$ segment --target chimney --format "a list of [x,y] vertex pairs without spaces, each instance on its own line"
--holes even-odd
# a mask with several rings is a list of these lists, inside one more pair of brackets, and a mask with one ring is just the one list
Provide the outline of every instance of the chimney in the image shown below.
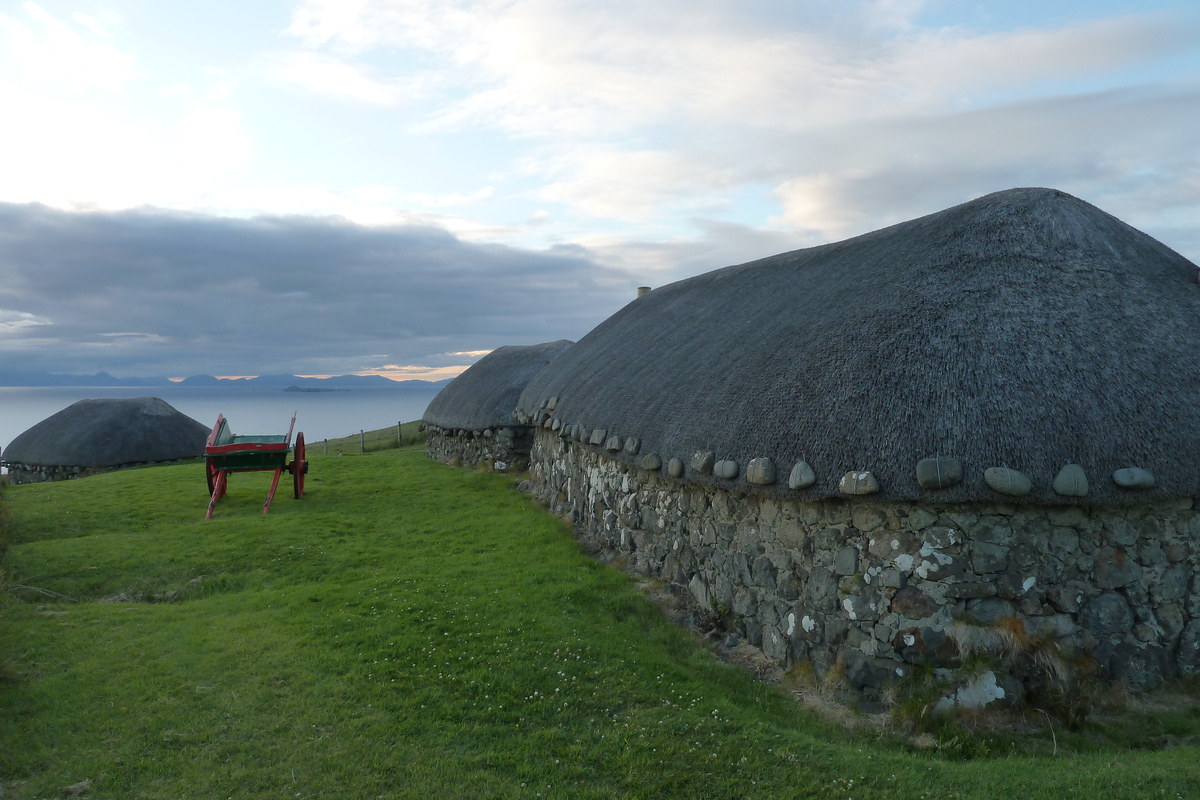
[[637,290],[637,297],[639,298],[651,292],[651,287],[647,286],[640,286]]

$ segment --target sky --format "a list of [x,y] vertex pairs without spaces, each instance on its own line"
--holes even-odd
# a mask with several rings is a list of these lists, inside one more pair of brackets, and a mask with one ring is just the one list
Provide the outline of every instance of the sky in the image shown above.
[[99,0],[0,2],[0,369],[146,376],[373,373],[434,380],[455,374],[496,346],[578,338],[630,300],[640,285],[657,286],[724,266],[856,235],[1018,185],[1056,187],[1097,205],[1200,263],[1200,5],[1193,0],[960,2],[956,0],[305,0]]

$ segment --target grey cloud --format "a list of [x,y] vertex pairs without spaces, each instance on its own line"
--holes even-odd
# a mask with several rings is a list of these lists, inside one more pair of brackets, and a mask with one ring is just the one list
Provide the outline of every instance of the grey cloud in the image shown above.
[[1200,262],[1200,154],[1192,143],[1200,140],[1200,86],[1180,85],[1169,87],[1139,87],[1063,97],[1043,98],[954,113],[877,119],[852,125],[835,125],[799,134],[760,133],[735,152],[689,152],[692,175],[736,173],[745,181],[778,186],[785,213],[773,228],[758,228],[708,220],[694,220],[700,235],[687,240],[629,241],[595,248],[606,264],[642,266],[657,285],[718,267],[845,238],[946,208],[994,191],[1023,186],[1047,186],[1068,191],[1156,237],[1194,261]]
[[226,219],[151,209],[116,212],[69,213],[39,205],[0,204],[0,312],[32,315],[50,323],[0,332],[0,367],[125,374],[249,373],[349,371],[367,366],[362,360],[411,365],[444,353],[578,337],[633,297],[636,277],[599,264],[584,248],[568,247],[539,251],[464,242],[442,229],[421,227],[363,227],[343,220],[295,217]]
[[[955,114],[878,121],[792,138],[786,143],[798,153],[784,169],[800,178],[792,185],[795,196],[832,215],[827,226],[810,225],[832,238],[842,238],[933,211],[994,191],[1019,186],[1049,186],[1073,193],[1162,239],[1194,261],[1200,253],[1188,247],[1194,236],[1175,240],[1176,231],[1163,222],[1172,214],[1187,216],[1191,222],[1200,203],[1200,153],[1192,144],[1200,139],[1200,87],[1190,86],[1121,89],[1091,94],[1039,99]],[[784,218],[804,228],[803,213]],[[786,146],[781,142],[763,148],[778,153]],[[788,187],[779,192],[786,207]],[[804,179],[819,174],[821,182]]]
[[635,240],[595,247],[595,253],[600,259],[619,268],[632,268],[637,265],[645,283],[653,288],[719,268],[823,243],[817,236],[796,231],[764,229],[723,221],[699,218],[691,221],[700,234],[695,238],[658,241]]

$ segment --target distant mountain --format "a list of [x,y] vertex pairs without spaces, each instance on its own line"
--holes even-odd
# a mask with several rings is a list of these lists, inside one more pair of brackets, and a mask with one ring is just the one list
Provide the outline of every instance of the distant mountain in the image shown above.
[[395,388],[400,383],[377,375],[366,376],[350,375],[335,376],[328,378],[303,378],[293,375],[265,375],[245,380],[245,384],[258,387],[285,388],[292,385],[300,387],[364,388],[368,387],[379,388]]
[[30,371],[25,372],[9,371],[0,371],[0,386],[15,387],[47,387],[70,386],[103,387],[156,387],[173,385],[166,377],[133,378],[117,378],[105,372],[100,372],[93,375],[80,375]]
[[340,389],[361,388],[396,389],[426,389],[444,386],[452,380],[430,381],[415,380],[394,381],[379,375],[345,375],[326,378],[304,378],[293,375],[268,375],[244,379],[226,379],[208,375],[195,375],[176,383],[165,377],[117,378],[105,372],[89,375],[76,375],[45,372],[32,372],[0,371],[0,386],[13,387],[48,387],[71,386],[102,387],[159,387],[170,386],[239,388],[243,387],[288,389],[287,387]]
[[214,376],[208,375],[198,375],[187,377],[176,385],[187,386],[205,387],[212,386],[218,386],[224,383],[228,383],[231,381],[219,379]]

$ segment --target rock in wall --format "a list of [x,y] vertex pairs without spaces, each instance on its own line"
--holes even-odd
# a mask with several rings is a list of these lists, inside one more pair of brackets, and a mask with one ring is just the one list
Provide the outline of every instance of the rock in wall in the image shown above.
[[489,461],[497,471],[523,471],[528,468],[530,448],[533,440],[531,429],[527,426],[511,426],[494,431],[490,429],[482,431],[448,430],[432,427],[426,428],[426,440],[427,452],[435,459],[444,463],[455,462],[464,466],[472,466]]
[[36,465],[13,463],[7,463],[9,483],[16,485],[65,480],[89,476],[119,469],[125,466],[138,466],[138,464],[100,467],[86,467],[55,465]]
[[1200,516],[1190,498],[1127,506],[1048,507],[1022,503],[930,504],[870,502],[868,498],[813,503],[778,499],[689,484],[658,471],[631,468],[605,456],[604,450],[539,428],[531,452],[532,492],[556,513],[576,524],[580,534],[602,552],[621,556],[634,572],[686,586],[701,606],[732,621],[739,632],[782,665],[808,659],[821,674],[839,665],[856,689],[878,687],[923,662],[955,667],[968,650],[1003,640],[1050,648],[1065,659],[1091,655],[1111,677],[1142,691],[1175,674],[1200,673]]

